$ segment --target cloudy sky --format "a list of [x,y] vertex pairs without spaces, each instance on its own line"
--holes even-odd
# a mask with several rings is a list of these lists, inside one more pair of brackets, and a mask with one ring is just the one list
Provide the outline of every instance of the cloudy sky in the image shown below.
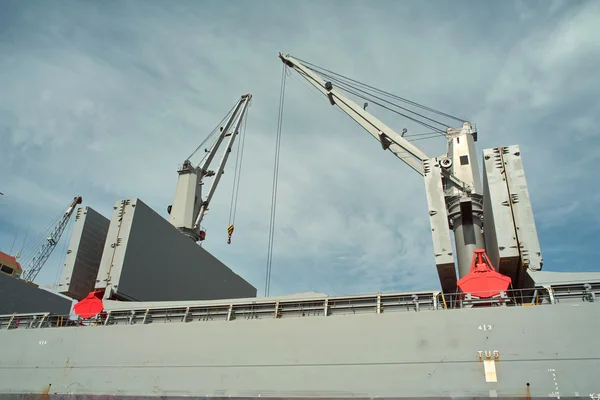
[[[263,294],[281,72],[280,51],[476,123],[479,132],[478,153],[491,146],[520,144],[547,270],[591,270],[599,257],[599,189],[593,174],[599,161],[600,85],[600,2],[596,1],[252,1],[5,1],[0,2],[0,145],[2,160],[0,179],[0,250],[17,252],[27,231],[30,240],[60,214],[74,195],[82,195],[85,204],[110,217],[114,201],[137,196],[163,215],[172,201],[177,178],[176,169],[246,91],[252,93],[235,230],[231,246],[226,243],[233,173],[226,174],[204,223],[209,234],[204,247],[257,287]],[[308,291],[342,294],[437,288],[422,178],[376,143],[365,131],[315,93],[296,73],[287,78],[283,125],[271,295]],[[38,278],[38,283],[55,283],[64,255],[67,233]],[[445,152],[444,139],[415,142],[433,156]],[[406,121],[391,117],[384,121],[400,132]]]

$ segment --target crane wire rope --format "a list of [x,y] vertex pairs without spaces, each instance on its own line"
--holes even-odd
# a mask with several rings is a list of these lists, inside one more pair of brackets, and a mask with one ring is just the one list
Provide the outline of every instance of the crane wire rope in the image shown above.
[[405,136],[406,140],[410,142],[418,141],[423,140],[431,139],[440,137],[439,133],[436,132],[434,135],[431,135],[431,134],[427,136],[424,135],[419,137],[414,137],[414,135],[410,135]]
[[[8,254],[11,255],[13,251],[13,249],[15,245],[16,241],[18,237],[19,231],[20,233],[20,228],[17,228],[17,232],[15,234],[15,238],[14,236],[13,242],[11,246]],[[1,252],[1,248],[0,250]]]
[[285,92],[287,71],[285,64],[282,67],[282,72],[278,118],[276,137],[275,152],[273,172],[273,178],[271,210],[270,218],[269,233],[266,274],[265,279],[265,297],[269,296],[270,292],[271,277],[273,254],[273,249],[275,225],[275,221],[277,197],[279,165],[280,150],[282,131]]
[[25,260],[25,254],[32,254],[36,252],[41,244],[50,234],[52,230],[60,220],[64,213],[60,213],[62,214],[57,215],[53,220],[28,242],[23,246],[21,253],[21,257]]
[[[295,75],[297,74],[291,74],[287,75],[290,76],[302,86],[306,88],[309,92],[313,93],[319,100],[330,106],[330,102],[324,97],[322,92],[321,92],[312,85],[307,83],[306,80],[300,78]],[[440,132],[427,132],[425,133],[411,134],[407,134],[403,137],[410,142],[422,140],[438,138],[440,137]],[[399,152],[395,155],[401,160],[405,160],[413,158],[407,151],[403,152],[404,156],[401,156]],[[342,115],[347,115],[339,108],[334,106],[334,110]],[[371,111],[370,112],[377,117],[377,113]]]
[[[416,118],[410,116],[393,109],[366,96],[361,95],[358,93],[350,89],[343,89],[343,90],[356,96],[364,100],[366,100],[371,104],[375,104],[387,110],[395,113],[403,117],[423,126],[433,130],[437,132],[443,136],[445,136],[445,132],[444,130],[429,124],[421,121]],[[439,122],[435,121],[434,122],[447,127],[447,126]]]
[[[347,89],[342,89],[348,92],[353,94],[362,99],[367,100],[374,104],[378,105],[383,108],[387,109],[430,129],[437,131],[439,134],[444,135],[444,131],[438,128],[421,121],[415,118],[399,112],[388,107],[371,99],[361,95],[351,90]],[[374,127],[377,128],[373,123],[360,114],[357,115],[366,121],[369,124]],[[310,80],[314,80],[311,77],[299,70],[297,72],[301,74]],[[337,100],[344,102],[342,98]],[[351,108],[353,107],[346,105]]]
[[[214,128],[210,133],[192,153],[188,156],[188,160],[196,154],[205,144],[218,130],[222,125],[225,120],[229,117],[235,108],[237,104],[235,104],[224,117]],[[202,158],[204,159],[207,156],[205,155],[206,156]]]
[[[314,86],[307,83],[306,80],[298,78],[295,74],[289,74],[293,79],[298,82],[303,86],[309,91],[313,93],[319,100],[329,105],[331,103],[323,97],[323,93],[318,90]],[[445,137],[445,135],[440,135],[439,131],[432,132],[413,134],[407,134],[403,137],[410,142],[438,138],[441,136]],[[397,157],[401,159],[408,159],[413,157],[409,155],[406,157],[396,154]],[[346,115],[342,110],[337,107],[333,108],[342,115]],[[369,111],[378,118],[383,119],[380,117],[378,117],[376,111]],[[408,154],[407,151],[403,153]]]
[[357,91],[373,97],[386,103],[415,115],[444,127],[445,128],[449,128],[450,126],[409,109],[401,106],[367,91],[364,90],[350,83],[346,82],[342,79],[339,79],[334,76],[309,68],[323,77],[329,79],[331,82],[336,84],[342,90],[352,94],[362,99],[370,102],[404,117],[415,122],[444,134],[446,132],[439,128],[430,125],[413,117],[404,114],[396,110],[394,110],[364,95],[357,93]]
[[[321,101],[325,104],[331,105],[327,98],[323,96],[323,93],[321,92],[312,85],[306,82],[306,80],[299,78],[296,74],[288,73],[287,77],[289,76],[312,93]],[[347,114],[337,107],[332,108],[341,115],[347,116]],[[290,71],[290,69],[288,66],[287,70]]]
[[[23,240],[20,250],[18,250],[16,254],[18,254],[20,258],[20,253],[21,255],[27,242],[27,238],[29,234],[31,228],[31,224],[28,224],[28,227]],[[15,258],[19,258],[16,256],[15,254]]]
[[[351,84],[343,80],[327,74],[321,74],[326,78],[340,86],[345,89],[346,91],[348,87],[365,94],[370,95],[377,99],[403,110],[444,127],[448,128],[451,127],[447,124],[426,116],[422,114],[405,107],[399,105],[393,102],[361,88],[357,86]],[[361,96],[356,94],[354,95]]]
[[21,263],[24,268],[28,268],[29,264],[34,261],[33,260],[43,244],[45,240],[47,240],[50,235],[52,230],[57,226],[63,216],[64,216],[65,212],[63,211],[42,230],[28,242],[24,245],[19,253],[19,259],[23,260]]
[[234,173],[232,193],[229,216],[229,222],[228,231],[229,235],[228,240],[228,244],[230,244],[234,226],[235,226],[235,220],[237,209],[242,166],[247,125],[249,110],[251,103],[249,103],[245,112],[242,130],[242,133],[238,142],[236,160]]
[[435,127],[433,127],[413,117],[410,117],[388,107],[376,102],[375,101],[357,93],[355,91],[361,92],[372,96],[377,99],[403,110],[418,116],[422,118],[437,124],[446,128],[451,128],[448,124],[443,123],[411,110],[405,107],[400,106],[388,100],[370,93],[357,87],[355,87],[342,81],[337,81],[326,75],[324,76],[334,82],[345,91],[353,94],[360,98],[371,102],[411,120],[425,126],[435,130],[444,134],[445,131]]
[[387,92],[372,86],[361,82],[330,70],[324,68],[306,61],[296,57],[295,58],[299,61],[306,65],[312,70],[320,74],[324,71],[365,87],[375,91],[381,94],[386,95],[399,101],[401,101],[431,112],[450,118],[462,123],[467,119],[460,118],[447,113],[436,110],[432,108],[393,94],[394,93]]

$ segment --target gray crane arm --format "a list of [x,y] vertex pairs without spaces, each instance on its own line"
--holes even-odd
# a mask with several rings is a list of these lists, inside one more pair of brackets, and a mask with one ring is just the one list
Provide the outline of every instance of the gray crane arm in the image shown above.
[[353,101],[345,96],[339,91],[329,82],[327,82],[299,61],[291,56],[279,53],[279,57],[284,64],[296,71],[323,94],[328,97],[332,105],[336,105],[349,116],[380,142],[384,150],[389,150],[418,173],[424,176],[423,162],[430,158],[418,148],[406,140],[402,136],[365,110]]
[[250,103],[252,96],[251,94],[247,94],[242,97],[238,103],[235,111],[225,126],[217,142],[213,148],[209,157],[201,167],[203,175],[205,173],[209,165],[216,153],[217,148],[230,131],[231,126],[234,126],[228,141],[226,149],[223,154],[215,175],[214,179],[209,190],[206,198],[202,204],[194,223],[194,229],[199,232],[202,220],[207,210],[221,178],[226,164],[236,138],[239,132],[241,125]]
[[[207,154],[203,157],[203,161],[197,166],[193,166],[189,159],[203,146],[204,142],[185,160],[183,166],[178,172],[179,176],[174,200],[172,206],[167,207],[170,215],[170,223],[187,236],[195,241],[204,240],[201,230],[201,224],[205,215],[208,211],[211,201],[222,176],[235,140],[238,135],[244,117],[247,113],[252,96],[249,92],[241,96],[234,106],[207,138],[205,142],[218,132],[217,140],[210,148],[205,150]],[[209,169],[224,143],[226,147],[220,159],[218,167],[214,170]],[[203,181],[205,177],[214,177],[206,196],[203,196]]]

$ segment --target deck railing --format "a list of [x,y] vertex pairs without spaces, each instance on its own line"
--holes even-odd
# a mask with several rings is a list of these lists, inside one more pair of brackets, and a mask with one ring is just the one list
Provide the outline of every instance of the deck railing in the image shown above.
[[85,320],[74,316],[65,316],[40,313],[0,315],[0,330],[13,329],[28,329],[62,327],[125,325],[160,323],[186,323],[204,321],[222,321],[249,320],[271,318],[310,317],[346,315],[372,313],[378,314],[400,312],[446,311],[477,307],[506,307],[541,306],[567,302],[594,302],[600,305],[600,282],[537,287],[529,289],[509,290],[493,298],[481,298],[469,293],[444,294],[438,291],[382,294],[312,298],[299,298],[279,300],[255,300],[247,302],[235,302],[231,304],[176,306],[145,308],[136,307],[133,302],[131,308],[120,310],[105,311],[94,318]]

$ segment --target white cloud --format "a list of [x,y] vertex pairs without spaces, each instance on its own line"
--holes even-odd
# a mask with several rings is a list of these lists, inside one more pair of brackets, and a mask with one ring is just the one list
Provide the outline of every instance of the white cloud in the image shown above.
[[[135,2],[99,7],[91,3],[41,3],[7,7],[0,35],[0,52],[11,55],[0,60],[0,84],[5,94],[0,100],[0,144],[5,162],[0,174],[3,207],[0,213],[3,249],[11,246],[15,224],[39,228],[59,214],[73,196],[81,193],[86,203],[109,217],[115,200],[136,196],[164,215],[175,189],[177,165],[197,146],[243,92],[253,92],[254,98],[250,113],[236,225],[232,245],[225,245],[232,173],[229,167],[206,221],[208,237],[205,247],[257,286],[262,294],[266,256],[272,168],[281,64],[276,53],[283,51],[419,102],[460,116],[473,117],[480,131],[479,148],[516,143],[521,144],[541,237],[554,244],[556,228],[564,229],[580,213],[591,212],[596,191],[582,171],[591,170],[597,161],[598,134],[592,132],[598,124],[598,81],[593,67],[598,64],[598,2],[587,2],[567,9],[558,2],[523,8],[529,3],[442,6],[438,3],[381,3],[372,7],[360,2],[330,3],[268,3],[270,7],[224,6],[216,3],[165,5],[159,3]],[[345,293],[437,287],[422,181],[418,175],[381,148],[372,138],[323,99],[316,97],[296,75],[288,78],[281,158],[272,294],[307,291]],[[53,281],[61,256],[56,253],[39,280]],[[383,113],[390,126],[419,133],[419,128]],[[434,156],[444,151],[443,141],[416,142]],[[561,238],[566,248],[580,237]],[[552,268],[554,255],[547,255],[545,264]],[[576,192],[579,204],[568,199]],[[565,212],[552,213],[557,206]]]

